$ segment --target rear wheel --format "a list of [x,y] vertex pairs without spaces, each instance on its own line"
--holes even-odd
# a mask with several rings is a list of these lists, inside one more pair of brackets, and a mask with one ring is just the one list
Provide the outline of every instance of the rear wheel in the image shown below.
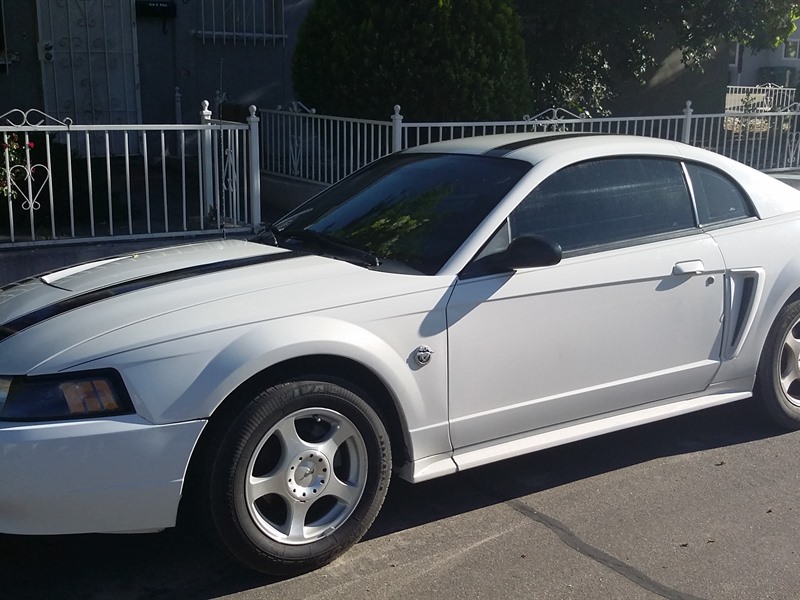
[[274,575],[289,575],[308,571],[328,563],[358,541],[368,529],[381,507],[388,487],[391,459],[388,435],[378,415],[364,399],[349,389],[331,382],[299,381],[272,387],[257,396],[228,428],[213,459],[208,487],[212,517],[217,532],[230,552],[249,567]]
[[786,304],[780,311],[770,331],[766,341],[759,366],[756,385],[764,406],[770,416],[781,426],[791,429],[800,429],[800,300]]

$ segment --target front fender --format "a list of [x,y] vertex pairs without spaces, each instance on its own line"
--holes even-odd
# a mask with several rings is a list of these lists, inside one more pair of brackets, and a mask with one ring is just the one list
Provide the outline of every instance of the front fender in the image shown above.
[[[408,436],[410,456],[419,456],[414,447],[414,437],[424,446],[423,455],[450,451],[447,433],[446,357],[442,356],[424,368],[418,368],[406,353],[393,347],[385,340],[363,326],[322,315],[300,315],[266,322],[194,335],[128,351],[83,365],[87,368],[114,367],[122,374],[138,412],[153,423],[161,424],[208,418],[220,404],[244,382],[273,365],[292,359],[313,355],[329,355],[350,359],[368,368],[385,383],[395,400],[401,420],[409,433],[419,428],[420,434]],[[442,341],[425,341],[444,350],[446,333],[442,331],[432,337],[442,337]]]

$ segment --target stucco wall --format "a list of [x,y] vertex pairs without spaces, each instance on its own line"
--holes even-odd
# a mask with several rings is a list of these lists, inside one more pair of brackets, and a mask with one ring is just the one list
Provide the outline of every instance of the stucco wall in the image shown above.
[[[217,89],[223,92],[228,103],[246,106],[253,104],[261,108],[274,108],[278,105],[285,105],[294,100],[290,72],[291,59],[299,27],[313,1],[309,0],[285,0],[285,29],[287,37],[285,41],[249,43],[226,41],[203,41],[192,34],[201,28],[200,14],[197,2],[176,3],[177,14],[174,19],[165,20],[157,17],[138,17],[138,26],[141,96],[143,120],[150,123],[173,122],[175,113],[174,92],[176,86],[181,92],[182,122],[197,122],[201,100],[208,100],[215,111]],[[227,118],[235,115],[221,115]]]

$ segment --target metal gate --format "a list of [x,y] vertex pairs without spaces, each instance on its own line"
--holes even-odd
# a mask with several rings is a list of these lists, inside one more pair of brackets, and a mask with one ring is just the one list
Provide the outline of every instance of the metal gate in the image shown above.
[[140,122],[140,109],[134,0],[38,0],[39,56],[42,66],[43,87],[46,113],[61,121],[71,120],[81,124],[128,124]]

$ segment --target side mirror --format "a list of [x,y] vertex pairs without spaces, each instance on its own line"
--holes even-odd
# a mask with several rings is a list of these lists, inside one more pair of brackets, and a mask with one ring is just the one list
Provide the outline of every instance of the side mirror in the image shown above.
[[562,260],[562,250],[559,244],[547,238],[537,235],[525,235],[514,239],[509,245],[505,251],[497,254],[494,262],[496,266],[504,269],[511,270],[556,265]]

